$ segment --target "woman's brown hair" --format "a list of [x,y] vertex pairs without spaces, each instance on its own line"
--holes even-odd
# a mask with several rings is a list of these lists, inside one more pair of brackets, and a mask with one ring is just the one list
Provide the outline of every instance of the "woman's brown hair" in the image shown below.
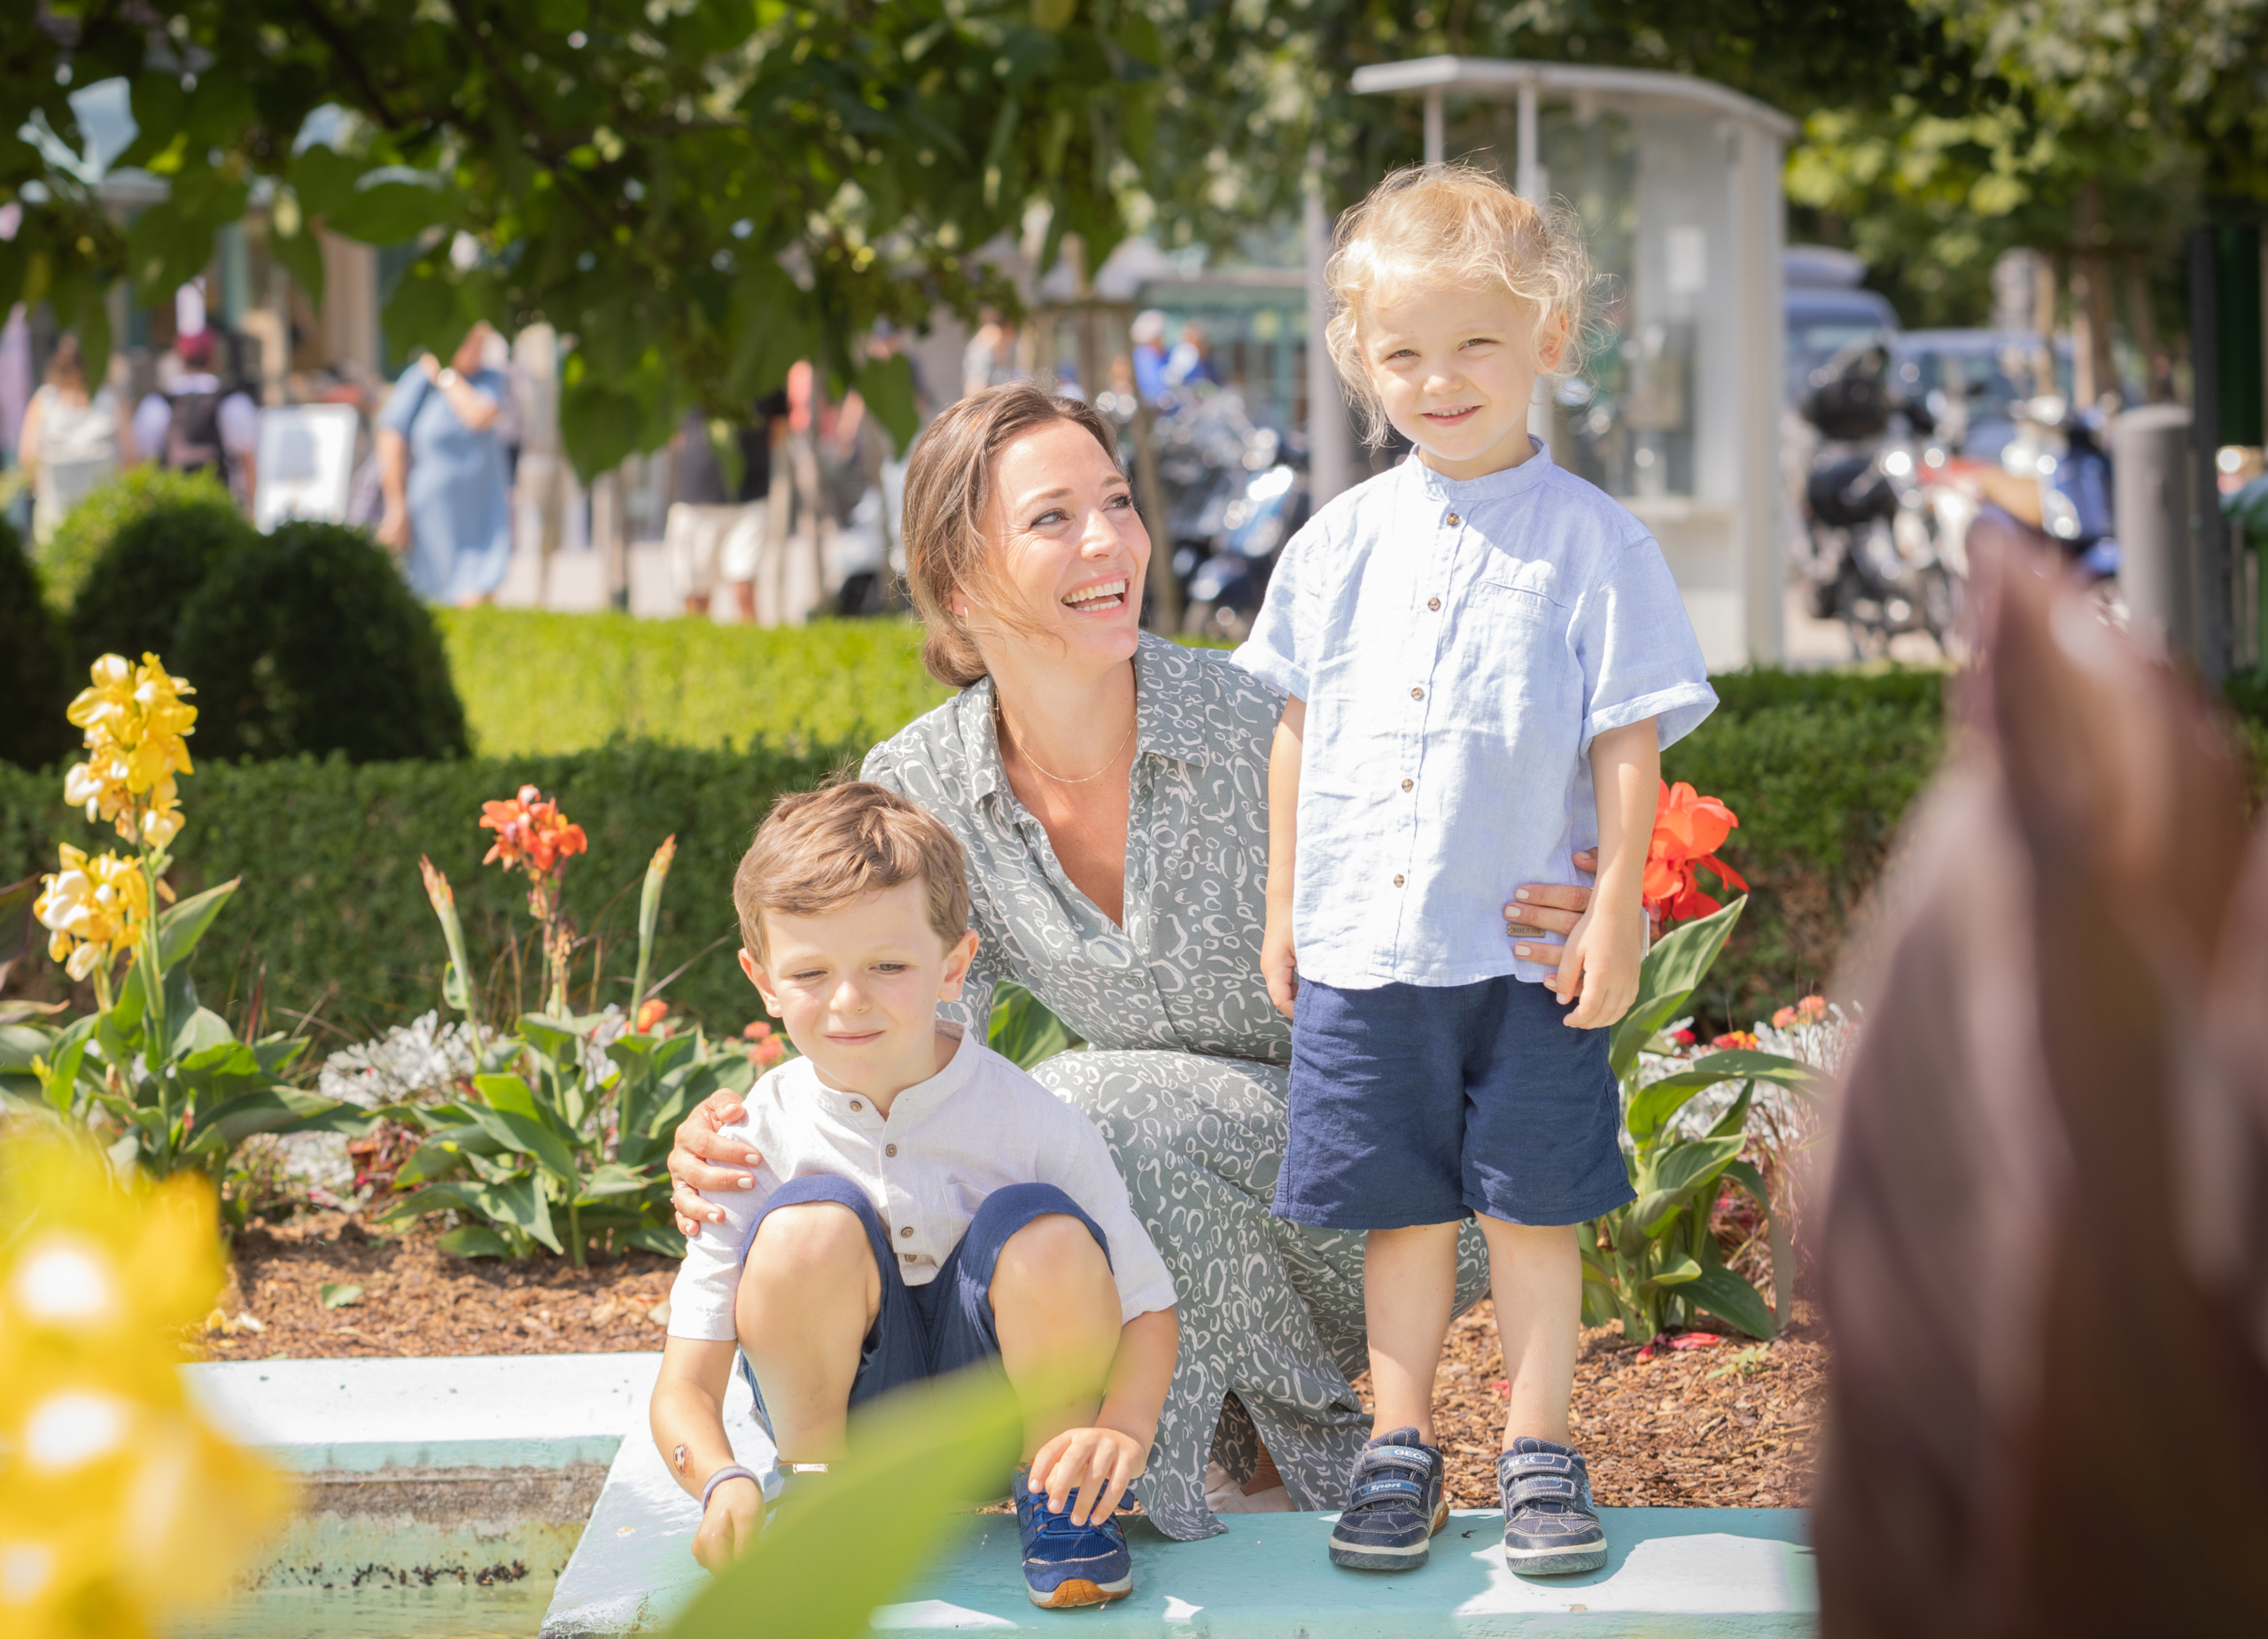
[[45,369],[44,377],[46,384],[58,388],[84,393],[90,390],[85,374],[79,339],[74,334],[67,333],[60,338]]
[[1117,438],[1107,421],[1087,403],[1044,392],[1026,381],[979,391],[949,406],[925,429],[908,462],[902,524],[909,593],[926,629],[922,661],[932,676],[950,687],[967,687],[987,675],[984,664],[965,624],[951,610],[956,588],[983,598],[1000,624],[1013,627],[1029,625],[995,573],[983,524],[993,494],[993,469],[1000,450],[1028,430],[1060,421],[1086,429],[1105,453],[1115,456]]

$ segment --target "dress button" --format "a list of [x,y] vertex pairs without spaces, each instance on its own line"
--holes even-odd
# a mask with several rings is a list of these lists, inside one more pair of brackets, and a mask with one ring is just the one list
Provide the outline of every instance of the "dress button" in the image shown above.
[[1411,699],[1416,700],[1422,700],[1424,694],[1423,687],[1414,687],[1411,691]]
[[1458,514],[1453,511],[1447,515],[1445,522],[1448,526],[1453,528],[1458,527],[1461,524],[1461,519]]
[[1396,873],[1393,879],[1393,884],[1398,888],[1404,885],[1404,875]]
[[893,1158],[897,1154],[897,1146],[893,1144],[886,1146],[885,1155]]
[[1409,778],[1404,778],[1401,783],[1401,788],[1406,792],[1413,788],[1414,781]]
[[899,1232],[902,1238],[911,1238],[914,1232],[913,1226],[908,1225],[901,1228]]
[[1427,604],[1429,610],[1437,611],[1441,608],[1441,599],[1437,596],[1429,598]]

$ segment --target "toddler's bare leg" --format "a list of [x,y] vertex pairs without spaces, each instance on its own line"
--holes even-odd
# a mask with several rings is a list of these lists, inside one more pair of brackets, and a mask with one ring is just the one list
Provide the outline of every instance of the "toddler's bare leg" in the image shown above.
[[1364,1262],[1366,1324],[1375,1408],[1373,1434],[1414,1425],[1425,1443],[1433,1443],[1433,1397],[1435,1376],[1455,1302],[1457,1223],[1369,1231]]
[[851,1209],[832,1201],[816,1201],[780,1208],[764,1216],[742,1270],[735,1303],[736,1331],[764,1390],[765,1407],[783,1462],[832,1462],[843,1453],[848,1403],[864,1340],[880,1310],[881,1287],[874,1254],[863,1225]]
[[1090,1426],[1096,1417],[1105,1380],[1118,1346],[1122,1328],[1120,1298],[1105,1254],[1084,1223],[1065,1214],[1050,1214],[1035,1218],[1004,1242],[990,1290],[1004,1371],[1023,1402],[1025,1459],[1065,1429]]
[[1478,1219],[1489,1247],[1492,1291],[1510,1393],[1503,1448],[1510,1450],[1514,1437],[1527,1436],[1568,1446],[1573,1378],[1581,1325],[1581,1267],[1576,1225],[1538,1227],[1514,1224],[1482,1215]]

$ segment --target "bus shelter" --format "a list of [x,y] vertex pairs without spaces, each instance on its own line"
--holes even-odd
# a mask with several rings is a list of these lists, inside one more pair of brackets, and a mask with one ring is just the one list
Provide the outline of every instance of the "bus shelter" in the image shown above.
[[1613,494],[1644,522],[1666,552],[1713,670],[1782,656],[1787,499],[1781,470],[1783,200],[1781,182],[1783,146],[1797,127],[1786,116],[1725,86],[1680,74],[1551,63],[1439,57],[1366,66],[1352,76],[1355,92],[1422,98],[1425,162],[1457,158],[1496,169],[1525,198],[1561,200],[1578,214],[1601,283],[1582,371],[1537,400],[1531,423],[1561,464]]

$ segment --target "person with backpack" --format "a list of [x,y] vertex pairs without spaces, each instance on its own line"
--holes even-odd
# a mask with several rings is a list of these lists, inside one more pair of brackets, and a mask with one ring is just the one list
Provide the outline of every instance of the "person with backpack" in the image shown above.
[[185,472],[212,471],[228,485],[240,508],[249,512],[256,492],[260,410],[251,395],[239,385],[226,383],[213,371],[215,336],[210,329],[200,329],[178,335],[171,353],[179,368],[159,389],[145,396],[133,415],[133,443],[168,470]]

